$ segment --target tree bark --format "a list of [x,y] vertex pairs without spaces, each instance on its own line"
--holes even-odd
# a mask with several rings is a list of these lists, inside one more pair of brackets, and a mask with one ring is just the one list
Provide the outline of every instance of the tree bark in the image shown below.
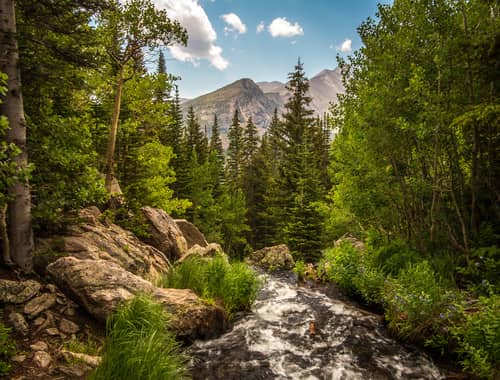
[[117,80],[115,98],[109,138],[107,150],[106,164],[105,175],[106,175],[105,182],[105,186],[107,191],[111,194],[113,182],[114,176],[114,160],[116,141],[121,104],[121,99],[124,81],[123,74],[124,76],[124,67],[122,66],[119,71]]
[[33,255],[34,245],[31,218],[31,198],[28,180],[24,174],[27,168],[28,160],[26,141],[26,124],[22,97],[18,46],[16,33],[15,0],[0,0],[0,70],[7,74],[8,78],[7,87],[7,92],[0,107],[0,112],[8,118],[9,126],[6,137],[7,143],[14,143],[22,152],[13,159],[20,178],[14,185],[9,188],[11,199],[8,204],[8,233],[10,244],[10,258],[25,272],[33,271]]

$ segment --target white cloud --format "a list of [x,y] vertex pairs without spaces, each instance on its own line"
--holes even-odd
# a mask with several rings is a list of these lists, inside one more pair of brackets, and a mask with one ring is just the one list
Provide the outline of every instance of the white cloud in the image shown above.
[[186,28],[189,37],[187,46],[177,45],[169,46],[169,50],[173,57],[179,60],[190,62],[196,67],[201,59],[206,59],[215,67],[220,70],[224,70],[228,67],[229,63],[222,55],[222,48],[216,45],[217,35],[203,8],[199,5],[197,0],[153,0],[156,6],[161,9],[166,9],[169,17],[180,22],[183,27]]
[[297,22],[293,24],[289,22],[286,18],[282,17],[278,17],[273,20],[269,26],[268,29],[272,37],[290,37],[298,35],[303,35],[304,33],[303,29]]
[[256,33],[260,33],[264,31],[265,27],[264,22],[262,21],[257,25],[256,29]]
[[352,40],[350,39],[345,39],[342,44],[340,48],[338,49],[342,52],[348,53],[352,51]]
[[221,18],[229,25],[224,28],[225,33],[234,32],[238,32],[236,33],[242,34],[246,33],[247,29],[245,24],[243,23],[239,17],[239,16],[234,13],[229,13],[221,16]]

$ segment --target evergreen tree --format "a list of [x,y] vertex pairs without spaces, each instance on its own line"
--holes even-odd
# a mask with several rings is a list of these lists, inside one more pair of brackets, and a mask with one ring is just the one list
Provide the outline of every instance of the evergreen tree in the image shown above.
[[207,145],[206,138],[202,131],[201,132],[201,127],[197,119],[192,106],[188,109],[187,118],[187,123],[185,143],[186,143],[186,152],[191,155],[194,150],[196,152],[197,160],[200,164],[206,160],[207,156]]
[[209,149],[209,159],[212,165],[213,170],[214,188],[214,195],[219,196],[221,192],[221,186],[225,183],[224,170],[224,152],[220,135],[217,117],[214,113],[214,120],[212,125]]
[[226,171],[227,173],[226,177],[229,187],[233,189],[240,188],[241,184],[241,176],[243,153],[243,133],[239,118],[239,113],[238,109],[235,109],[231,125],[229,128],[228,135],[229,144],[227,152]]
[[251,162],[253,157],[258,149],[259,141],[258,132],[256,127],[253,122],[250,116],[246,125],[243,132],[243,143],[242,162],[244,166],[248,166]]
[[299,60],[295,68],[294,72],[290,73],[287,88],[292,95],[285,106],[286,110],[277,145],[282,149],[282,161],[279,170],[278,184],[281,192],[281,210],[278,206],[275,210],[280,213],[282,224],[279,228],[283,230],[285,240],[296,257],[312,261],[319,257],[319,250],[322,240],[321,227],[322,221],[319,213],[315,211],[314,203],[322,199],[325,192],[320,180],[319,157],[315,157],[315,146],[316,135],[312,116],[313,112],[310,108],[311,99],[308,95],[309,84],[303,69],[303,65]]

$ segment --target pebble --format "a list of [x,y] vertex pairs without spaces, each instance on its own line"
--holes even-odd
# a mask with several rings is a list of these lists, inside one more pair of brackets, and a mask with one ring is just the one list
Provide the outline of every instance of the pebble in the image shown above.
[[30,345],[30,348],[34,351],[47,351],[48,349],[48,344],[43,341],[39,341],[35,343]]
[[15,331],[25,336],[28,334],[29,330],[29,326],[22,314],[15,312],[11,312],[8,317],[9,321],[12,325]]
[[80,327],[75,323],[71,321],[64,318],[62,319],[61,319],[59,327],[60,331],[67,334],[73,334],[79,331],[80,329]]
[[36,352],[35,352],[33,360],[34,360],[35,364],[42,368],[45,368],[49,366],[52,360],[51,355],[44,351],[38,351]]

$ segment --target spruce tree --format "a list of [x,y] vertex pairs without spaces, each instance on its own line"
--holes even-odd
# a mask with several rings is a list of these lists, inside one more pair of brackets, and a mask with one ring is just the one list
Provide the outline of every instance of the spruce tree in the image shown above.
[[221,186],[225,183],[224,172],[224,152],[220,135],[218,122],[217,117],[214,113],[214,120],[212,125],[209,149],[209,160],[211,164],[213,175],[212,175],[214,183],[214,195],[219,196],[221,192]]
[[317,136],[314,124],[313,112],[310,108],[311,99],[308,95],[309,84],[304,72],[302,64],[299,59],[294,71],[290,73],[287,88],[292,94],[285,106],[286,110],[278,139],[278,145],[282,150],[282,159],[279,169],[278,184],[280,193],[281,209],[277,203],[276,212],[281,213],[277,219],[282,221],[282,225],[277,227],[284,232],[284,237],[296,258],[312,261],[318,258],[321,241],[321,227],[322,223],[319,213],[315,211],[314,203],[322,199],[325,192],[320,180],[319,159],[316,155],[315,142]]
[[243,133],[239,118],[239,112],[237,108],[234,113],[231,125],[228,132],[228,136],[229,144],[227,152],[226,174],[227,181],[230,188],[235,189],[241,187],[241,175],[243,151]]

